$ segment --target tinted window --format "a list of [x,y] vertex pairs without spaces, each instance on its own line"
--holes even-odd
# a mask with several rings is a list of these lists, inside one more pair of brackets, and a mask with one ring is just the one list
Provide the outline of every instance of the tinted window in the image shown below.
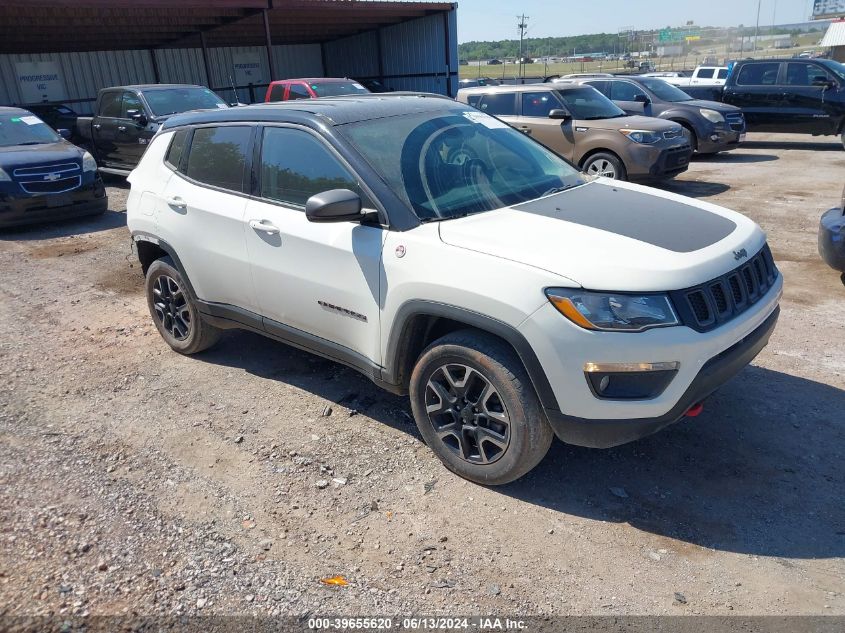
[[487,114],[495,116],[515,116],[516,113],[515,108],[515,93],[496,93],[492,94],[487,94],[483,96],[478,107]]
[[134,110],[143,113],[144,109],[143,105],[140,99],[136,94],[127,91],[123,93],[121,112],[121,118],[130,118],[129,110]]
[[777,82],[777,77],[780,64],[776,62],[768,63],[750,63],[743,66],[740,71],[737,80],[737,85],[773,85]]
[[481,95],[468,95],[467,100],[468,104],[474,107],[478,107],[479,102],[481,98]]
[[791,63],[787,63],[786,84],[796,86],[813,86],[815,81],[832,81],[832,77],[824,70],[817,66],[809,64]]
[[306,131],[283,128],[265,128],[262,146],[261,173],[261,196],[269,199],[304,207],[306,202],[313,195],[334,189],[349,189],[361,195],[364,207],[372,207],[372,203],[367,201],[355,178],[339,161],[323,143]]
[[105,117],[120,117],[122,92],[107,92],[101,96],[99,115]]
[[176,132],[171,140],[171,143],[165,158],[166,163],[175,169],[178,169],[186,142],[188,131],[184,129]]
[[318,97],[340,96],[354,94],[369,94],[368,90],[356,82],[347,82],[313,83],[310,87]]
[[727,78],[728,74],[728,69],[724,68],[726,69],[720,69],[718,72],[718,76],[717,78],[722,80]]
[[307,89],[305,85],[301,84],[291,84],[289,89],[289,93],[288,100],[306,99],[310,99],[311,96]]
[[603,95],[608,96],[610,92],[610,81],[597,80],[593,81],[585,82],[585,84],[590,86],[594,88],[603,94]]
[[188,87],[184,88],[176,88],[145,90],[144,95],[154,115],[161,116],[201,109],[227,108],[227,104],[218,96],[207,88],[195,87]]
[[655,78],[642,78],[640,82],[660,99],[671,102],[677,102],[688,101],[693,98],[680,89],[669,83],[661,79]]
[[708,69],[700,69],[697,75],[698,78],[705,78],[710,79],[714,77],[715,69],[710,68]]
[[282,101],[284,98],[285,84],[276,84],[271,87],[269,101]]
[[538,117],[547,118],[551,110],[558,109],[562,106],[551,91],[544,92],[522,93],[522,115],[526,117]]
[[250,143],[251,128],[243,126],[227,126],[214,128],[200,128],[195,130],[189,153],[186,172],[187,176],[203,183],[239,192],[243,190],[243,184],[246,159]]
[[575,119],[592,120],[625,116],[625,112],[606,97],[593,88],[588,86],[558,91],[559,97]]
[[640,87],[627,81],[615,81],[611,83],[610,98],[615,101],[634,101],[637,94],[644,94],[644,90]]

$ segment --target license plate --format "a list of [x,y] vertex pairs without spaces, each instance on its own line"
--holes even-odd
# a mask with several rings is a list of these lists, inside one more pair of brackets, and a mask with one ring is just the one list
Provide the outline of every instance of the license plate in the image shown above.
[[57,195],[50,195],[46,196],[46,206],[52,208],[68,206],[72,204],[72,197],[68,195],[59,194]]

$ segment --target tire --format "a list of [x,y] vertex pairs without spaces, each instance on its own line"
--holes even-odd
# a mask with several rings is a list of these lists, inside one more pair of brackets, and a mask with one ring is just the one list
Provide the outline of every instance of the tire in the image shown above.
[[421,355],[412,371],[409,388],[412,407],[416,423],[426,443],[449,470],[466,479],[484,485],[501,485],[514,481],[534,468],[547,453],[553,438],[553,432],[545,416],[531,382],[517,355],[508,345],[496,338],[481,332],[462,330],[445,336],[432,343]]
[[698,141],[697,136],[695,132],[689,125],[683,123],[677,122],[684,128],[684,133],[687,138],[690,145],[694,153],[698,153]]
[[590,175],[600,175],[611,178],[621,180],[627,180],[627,175],[626,170],[622,162],[615,154],[604,152],[599,152],[590,156],[582,162],[582,170]]
[[152,318],[161,336],[174,351],[187,355],[195,354],[207,349],[216,343],[220,336],[220,330],[203,320],[196,307],[195,301],[187,285],[170,257],[164,257],[153,262],[147,270],[145,286],[148,306]]

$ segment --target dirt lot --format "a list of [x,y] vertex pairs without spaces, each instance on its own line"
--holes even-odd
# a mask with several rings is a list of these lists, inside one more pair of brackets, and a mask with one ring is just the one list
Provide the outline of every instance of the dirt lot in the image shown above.
[[[603,452],[555,444],[542,465],[519,483],[491,490],[462,481],[445,470],[421,442],[405,400],[381,392],[353,371],[248,333],[229,332],[215,349],[194,358],[180,357],[165,346],[151,323],[125,223],[126,184],[111,180],[109,212],[100,219],[0,234],[0,614],[472,614],[845,614],[845,350],[842,321],[845,287],[817,258],[817,217],[839,199],[845,177],[845,152],[834,142],[807,143],[805,137],[749,135],[747,146],[727,155],[700,159],[668,189],[737,209],[763,225],[786,281],[781,321],[771,343],[756,361],[707,402],[703,415],[636,443]],[[339,573],[349,580],[347,587],[323,587],[318,579]]]

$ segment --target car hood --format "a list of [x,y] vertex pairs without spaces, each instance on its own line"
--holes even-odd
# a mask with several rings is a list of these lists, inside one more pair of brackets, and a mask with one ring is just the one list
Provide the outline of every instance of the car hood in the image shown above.
[[614,118],[593,120],[578,120],[576,125],[594,128],[617,130],[622,129],[632,129],[653,131],[661,133],[678,128],[680,124],[652,117],[634,115]]
[[555,274],[576,285],[595,290],[635,291],[662,291],[682,289],[707,281],[735,268],[765,245],[765,235],[755,223],[739,214],[712,204],[630,183],[599,179],[567,191],[499,210],[439,222],[440,236],[445,244],[529,265]]
[[36,165],[67,160],[79,160],[81,156],[81,150],[72,144],[62,141],[60,142],[37,145],[21,145],[5,147],[0,147],[0,168],[11,167],[19,167],[32,164]]
[[740,112],[741,108],[731,105],[713,101],[694,99],[694,100],[679,102],[673,105],[679,105],[711,109],[721,113]]

